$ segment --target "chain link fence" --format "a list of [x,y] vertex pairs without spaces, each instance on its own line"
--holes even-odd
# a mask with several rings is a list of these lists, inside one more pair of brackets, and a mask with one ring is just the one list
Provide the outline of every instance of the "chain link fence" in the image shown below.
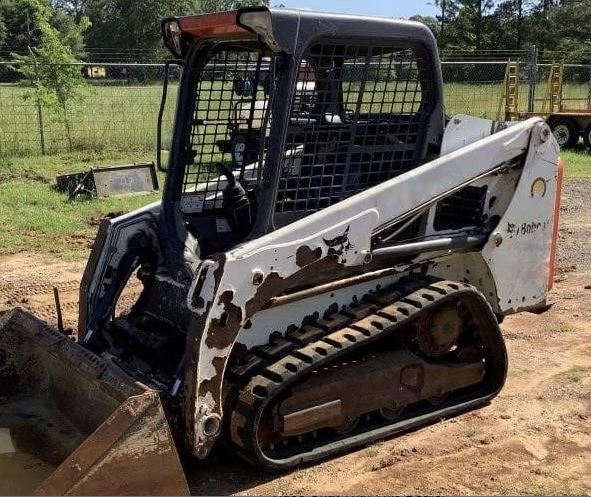
[[[35,81],[25,80],[14,63],[0,60],[0,155],[8,156],[49,154],[79,150],[134,153],[147,153],[155,150],[157,123],[163,84],[165,65],[160,63],[90,62],[76,64],[87,83],[68,102],[65,115],[43,105],[36,98]],[[495,61],[493,57],[474,60],[465,55],[443,58],[442,67],[446,113],[450,115],[461,113],[492,119],[504,118],[504,98],[507,61],[506,54],[500,54]],[[548,85],[551,64],[546,61],[539,62],[532,51],[512,55],[519,65],[519,107],[521,111],[545,112],[544,103],[549,90]],[[570,108],[591,109],[591,65],[565,63],[563,75],[563,100]],[[171,66],[170,80],[163,122],[163,144],[169,143],[180,73],[179,67]]]
[[[76,64],[84,77],[85,83],[67,102],[65,112],[43,105],[37,97],[35,81],[23,79],[14,63],[0,62],[0,155],[15,155],[48,154],[78,150],[108,150],[144,152],[154,150],[156,137],[157,119],[162,93],[164,65],[156,63],[135,64],[119,63],[103,63],[99,65],[84,63]],[[163,119],[163,143],[169,141],[180,71],[175,65],[171,67],[166,109]]]
[[[591,112],[591,65],[579,64],[566,64],[563,66],[562,79],[562,89],[561,98],[563,106],[570,111],[580,112],[583,111]],[[533,97],[533,103],[529,104],[531,109],[535,112],[545,113],[550,111],[550,99],[551,87],[550,80],[552,65],[551,63],[538,64],[531,76],[532,85],[528,84],[528,76],[526,72],[521,79],[521,83],[524,85],[532,86]]]
[[453,115],[461,113],[496,120],[504,93],[504,83],[507,63],[499,61],[448,61],[442,63],[442,70],[444,85],[444,101],[446,114]]
[[[519,112],[547,114],[551,112],[551,71],[554,63],[546,61],[540,62],[536,49],[527,53],[523,53],[504,61],[443,61],[442,66],[446,111],[448,115],[462,113],[492,119],[505,119],[505,103],[506,81],[508,65],[512,63],[516,65],[518,78],[517,91]],[[591,112],[591,64],[562,64],[561,98],[564,108],[577,112]]]

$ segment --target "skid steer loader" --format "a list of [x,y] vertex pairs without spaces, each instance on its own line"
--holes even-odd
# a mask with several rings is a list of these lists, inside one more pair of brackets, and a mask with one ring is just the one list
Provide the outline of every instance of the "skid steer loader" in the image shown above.
[[[558,146],[542,119],[506,124],[460,115],[446,122],[439,60],[435,40],[426,26],[411,22],[281,9],[247,8],[237,11],[164,20],[164,42],[183,65],[168,171],[162,201],[101,224],[81,283],[78,340],[71,342],[21,309],[4,315],[0,329],[0,426],[13,430],[34,420],[44,451],[22,441],[21,450],[57,468],[37,490],[41,493],[180,493],[187,492],[174,444],[202,460],[221,442],[258,468],[284,470],[488,404],[504,384],[508,357],[498,322],[505,316],[522,311],[543,312],[553,280],[562,171]],[[138,277],[144,290],[128,313],[116,315],[115,308],[128,280]],[[236,102],[240,102],[240,128],[249,138],[238,156],[225,143],[236,124]],[[236,79],[249,77],[249,90],[236,92]],[[306,105],[300,105],[302,88],[307,88]]]

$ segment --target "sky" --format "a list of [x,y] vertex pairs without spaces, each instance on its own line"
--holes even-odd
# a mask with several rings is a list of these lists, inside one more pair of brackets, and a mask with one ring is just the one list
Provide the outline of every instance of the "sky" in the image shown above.
[[281,0],[273,1],[269,2],[272,5],[281,3],[290,8],[295,8],[315,10],[320,11],[372,15],[388,17],[407,18],[415,14],[426,15],[435,15],[437,11],[433,4],[433,0]]

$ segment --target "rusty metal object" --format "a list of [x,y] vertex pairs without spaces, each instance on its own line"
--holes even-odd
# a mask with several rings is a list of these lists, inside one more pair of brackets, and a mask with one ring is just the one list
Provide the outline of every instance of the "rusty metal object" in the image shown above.
[[[188,495],[188,489],[167,421],[157,392],[134,380],[113,364],[96,356],[21,309],[15,309],[0,317],[0,425],[17,433],[33,429],[38,431],[36,444],[27,443],[15,435],[14,444],[17,449],[55,469],[45,480],[31,483],[37,484],[36,495]],[[4,485],[0,481],[0,494]]]
[[65,332],[63,322],[63,318],[61,305],[58,288],[55,286],[53,286],[53,290],[55,305],[57,321],[57,327],[60,332],[63,333]]
[[311,288],[272,298],[266,308],[276,307],[314,296],[352,286],[356,284],[381,278],[390,275],[396,274],[400,271],[394,268],[387,268],[365,273],[319,285]]
[[[292,436],[328,426],[339,426],[342,422],[342,401],[338,399],[319,403],[310,407],[305,407],[299,406],[293,412],[281,413],[276,420],[276,424],[282,426],[281,434],[284,436]],[[286,402],[295,402],[297,406],[298,400],[297,395],[295,398],[291,397]],[[285,408],[283,404],[280,409]],[[287,409],[290,409],[288,404]]]
[[95,196],[100,197],[107,197],[129,195],[154,192],[159,189],[157,176],[154,163],[138,163],[115,166],[104,166],[94,167],[85,172],[60,175],[56,177],[56,186],[58,190],[68,192],[70,198],[89,197]]
[[456,390],[480,382],[484,375],[484,365],[482,361],[459,364],[430,364],[407,350],[398,350],[380,354],[367,360],[353,361],[338,367],[319,372],[294,388],[291,395],[279,405],[277,425],[282,426],[281,434],[285,436],[299,435],[317,429],[327,427],[334,428],[342,426],[364,414],[378,409],[395,409],[436,396],[441,391],[446,392]]
[[105,197],[127,195],[141,193],[149,193],[158,190],[158,182],[154,163],[140,163],[119,166],[99,167],[92,168],[93,177],[98,197]]
[[438,312],[423,318],[418,321],[417,339],[419,349],[429,357],[439,357],[449,352],[451,348],[455,346],[462,330],[462,319],[457,306],[451,305],[439,310]]

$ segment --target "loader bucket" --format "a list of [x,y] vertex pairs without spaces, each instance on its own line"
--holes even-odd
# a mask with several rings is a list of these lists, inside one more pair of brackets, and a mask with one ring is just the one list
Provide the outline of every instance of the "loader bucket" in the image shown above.
[[0,494],[81,495],[188,495],[187,484],[157,392],[134,380],[115,365],[98,357],[23,310],[15,309],[0,317]]

